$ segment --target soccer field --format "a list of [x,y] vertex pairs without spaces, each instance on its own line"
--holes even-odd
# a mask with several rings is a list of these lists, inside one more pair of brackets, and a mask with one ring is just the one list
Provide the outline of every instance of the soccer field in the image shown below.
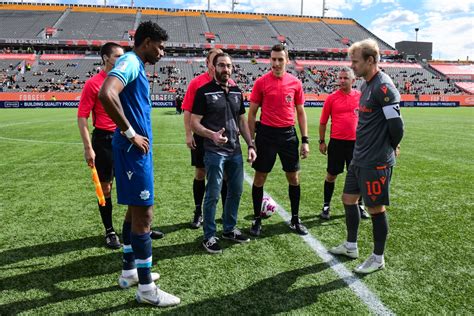
[[[135,303],[133,289],[121,290],[116,283],[121,269],[121,251],[104,249],[103,232],[89,170],[84,162],[81,143],[76,121],[76,109],[6,109],[0,111],[0,176],[0,314],[26,313],[45,314],[84,313],[234,315],[290,314],[297,315],[338,314],[366,314],[384,311],[399,314],[474,314],[474,251],[473,196],[474,108],[402,108],[406,129],[392,183],[389,216],[390,229],[386,252],[386,269],[361,278],[349,273],[372,252],[372,227],[370,221],[362,221],[359,234],[360,258],[355,260],[333,259],[324,251],[345,239],[344,213],[340,199],[344,176],[338,178],[333,201],[333,216],[330,221],[319,221],[326,164],[325,156],[319,154],[317,142],[320,109],[307,108],[312,153],[302,162],[301,181],[302,188],[301,217],[313,238],[303,238],[291,232],[281,217],[276,215],[264,221],[262,237],[240,246],[223,241],[224,254],[211,256],[201,248],[202,230],[188,229],[193,210],[192,189],[193,170],[190,166],[190,154],[184,143],[183,117],[174,115],[174,109],[153,109],[156,206],[154,224],[165,232],[165,239],[153,241],[153,270],[161,273],[160,287],[180,297],[183,303],[174,308],[163,309]],[[281,166],[277,163],[264,188],[284,209],[289,210],[288,189]],[[250,185],[245,183],[237,226],[248,232],[252,211]],[[114,227],[120,231],[125,207],[114,205]],[[246,173],[252,177],[252,169],[246,164]]]

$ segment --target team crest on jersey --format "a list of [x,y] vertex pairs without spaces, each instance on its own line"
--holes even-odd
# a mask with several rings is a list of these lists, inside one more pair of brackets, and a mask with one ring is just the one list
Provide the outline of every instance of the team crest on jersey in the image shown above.
[[389,102],[390,100],[390,98],[389,97],[385,97],[384,100],[385,102]]
[[386,95],[387,94],[387,90],[388,90],[386,86],[384,85],[382,85],[381,88],[382,92]]
[[218,96],[215,94],[213,94],[212,97],[212,101],[215,102],[218,100]]
[[285,99],[287,103],[291,103],[292,99],[293,99],[291,95],[289,93],[285,98]]
[[128,62],[124,60],[122,61],[115,66],[116,69],[120,71],[125,71],[127,67],[128,63]]
[[148,190],[144,190],[140,192],[140,198],[143,200],[148,200],[150,196],[150,192]]

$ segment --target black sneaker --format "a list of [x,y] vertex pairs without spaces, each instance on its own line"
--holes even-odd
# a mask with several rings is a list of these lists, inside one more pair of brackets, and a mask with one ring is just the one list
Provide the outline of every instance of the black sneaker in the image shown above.
[[306,235],[308,234],[308,230],[307,229],[301,222],[299,218],[298,217],[297,221],[292,220],[292,222],[289,227],[293,230],[300,235]]
[[261,220],[259,219],[257,219],[252,222],[252,225],[250,229],[250,234],[253,236],[257,236],[257,237],[261,235]]
[[105,242],[107,247],[113,249],[117,249],[121,248],[121,244],[119,238],[115,232],[109,232],[105,237]]
[[165,234],[159,230],[157,229],[155,230],[151,230],[150,233],[150,238],[154,240],[161,239],[163,238]]
[[224,239],[231,240],[235,242],[242,243],[249,242],[250,240],[248,237],[243,234],[242,233],[239,229],[235,228],[230,232],[224,232],[222,236],[223,238]]
[[218,254],[222,253],[222,250],[218,243],[218,240],[220,240],[216,237],[211,237],[211,238],[203,240],[202,244],[206,251],[212,254]]
[[203,219],[201,213],[196,213],[195,211],[193,219],[190,225],[192,229],[198,229],[201,225],[203,221]]
[[370,216],[366,210],[365,209],[364,205],[360,205],[359,203],[358,208],[359,206],[360,215],[362,219],[369,219],[370,217]]
[[322,210],[319,216],[320,216],[321,219],[328,220],[330,219],[330,207],[328,206],[323,206]]

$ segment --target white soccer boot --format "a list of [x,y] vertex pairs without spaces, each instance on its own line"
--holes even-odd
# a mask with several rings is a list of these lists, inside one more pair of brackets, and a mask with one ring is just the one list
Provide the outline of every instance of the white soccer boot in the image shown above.
[[155,289],[148,291],[143,291],[137,290],[136,294],[136,298],[137,302],[141,303],[145,303],[161,307],[165,307],[177,305],[180,303],[180,298],[168,293],[163,291],[157,287]]
[[378,270],[384,269],[385,265],[384,257],[382,255],[381,260],[382,261],[378,261],[375,255],[373,253],[371,256],[360,265],[353,270],[357,273],[364,274],[368,274],[374,272]]
[[358,258],[359,254],[358,252],[358,248],[347,248],[346,243],[344,243],[340,245],[329,249],[329,252],[336,255],[343,255],[348,257],[354,259]]

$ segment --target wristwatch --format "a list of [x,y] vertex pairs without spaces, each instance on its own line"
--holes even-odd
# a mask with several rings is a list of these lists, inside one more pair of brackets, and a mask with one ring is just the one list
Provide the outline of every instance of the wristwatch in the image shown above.
[[325,143],[325,140],[324,139],[320,139],[319,142],[319,144],[321,144]]

